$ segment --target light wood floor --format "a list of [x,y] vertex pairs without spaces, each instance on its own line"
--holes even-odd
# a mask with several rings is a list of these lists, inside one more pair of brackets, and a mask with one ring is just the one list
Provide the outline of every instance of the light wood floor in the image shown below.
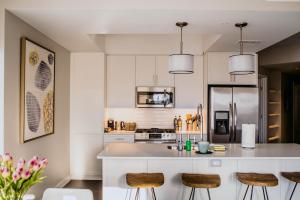
[[102,200],[102,182],[97,180],[72,180],[64,187],[67,188],[72,188],[85,189],[89,189],[93,192],[94,198],[94,200]]

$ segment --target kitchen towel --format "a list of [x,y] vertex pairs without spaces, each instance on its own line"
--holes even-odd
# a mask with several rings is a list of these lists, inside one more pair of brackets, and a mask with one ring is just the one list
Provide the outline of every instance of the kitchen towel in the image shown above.
[[241,146],[245,148],[255,148],[255,142],[256,142],[255,140],[256,136],[255,132],[256,126],[255,124],[242,124],[242,141]]

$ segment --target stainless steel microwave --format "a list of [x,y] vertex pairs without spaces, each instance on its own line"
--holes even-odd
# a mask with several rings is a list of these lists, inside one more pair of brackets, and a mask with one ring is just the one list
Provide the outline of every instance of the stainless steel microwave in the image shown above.
[[171,108],[175,107],[175,88],[173,87],[136,87],[136,107],[139,108]]

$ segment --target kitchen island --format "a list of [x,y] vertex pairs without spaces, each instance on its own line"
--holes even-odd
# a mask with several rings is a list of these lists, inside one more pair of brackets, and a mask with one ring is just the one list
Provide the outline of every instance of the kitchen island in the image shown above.
[[[201,155],[191,152],[172,150],[168,149],[166,144],[139,144],[113,143],[105,146],[105,149],[96,157],[102,160],[103,164],[102,174],[103,176],[103,200],[120,199],[124,199],[129,196],[131,189],[126,185],[125,174],[132,172],[136,173],[145,172],[163,172],[165,176],[165,184],[156,190],[158,200],[181,200],[189,198],[190,188],[184,187],[181,183],[181,173],[215,173],[220,175],[221,179],[221,187],[211,190],[212,199],[224,199],[228,200],[241,199],[247,187],[241,184],[236,180],[235,172],[250,172],[273,173],[279,178],[279,186],[268,189],[270,199],[275,200],[285,200],[290,193],[293,185],[284,178],[280,176],[280,171],[300,171],[300,145],[294,144],[257,144],[255,149],[247,149],[243,148],[238,144],[232,144],[226,145],[227,149],[225,152],[214,152],[213,154]],[[205,190],[197,190],[194,198],[198,200],[207,198]],[[263,199],[261,188],[254,188],[254,199]],[[152,199],[145,190],[141,194],[141,200]],[[294,199],[300,199],[300,190],[295,191]],[[132,190],[132,198],[136,191]]]

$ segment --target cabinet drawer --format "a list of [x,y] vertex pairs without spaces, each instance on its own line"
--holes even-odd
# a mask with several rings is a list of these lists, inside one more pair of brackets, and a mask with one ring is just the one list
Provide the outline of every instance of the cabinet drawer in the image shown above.
[[121,135],[117,134],[113,135],[106,135],[108,134],[104,135],[104,143],[134,143],[134,134],[130,135]]

